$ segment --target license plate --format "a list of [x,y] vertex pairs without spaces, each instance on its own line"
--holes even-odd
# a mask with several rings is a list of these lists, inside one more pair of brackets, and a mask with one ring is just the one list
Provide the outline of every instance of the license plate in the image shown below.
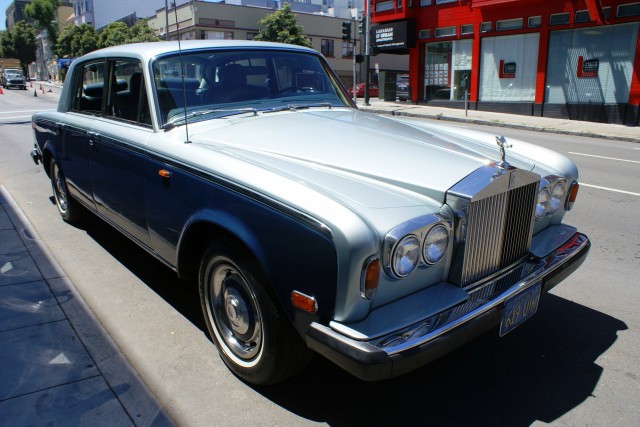
[[534,314],[537,309],[539,301],[541,289],[541,283],[538,283],[512,297],[505,302],[505,309],[500,328],[500,336],[503,336],[518,326]]

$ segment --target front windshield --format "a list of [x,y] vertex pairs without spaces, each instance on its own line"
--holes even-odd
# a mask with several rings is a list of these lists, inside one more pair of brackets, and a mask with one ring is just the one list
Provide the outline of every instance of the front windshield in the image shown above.
[[17,78],[22,76],[21,72],[13,71],[7,71],[7,77],[13,78]]
[[185,52],[160,58],[153,62],[156,97],[163,125],[187,121],[194,121],[244,112],[272,111],[287,108],[310,108],[316,106],[350,106],[349,101],[341,90],[332,73],[327,70],[318,56],[301,52],[270,50],[211,50],[207,51]]

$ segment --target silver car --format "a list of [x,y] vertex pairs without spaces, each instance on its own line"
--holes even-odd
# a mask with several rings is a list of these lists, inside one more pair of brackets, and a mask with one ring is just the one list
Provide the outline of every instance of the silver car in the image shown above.
[[14,87],[24,90],[26,90],[26,80],[23,75],[21,70],[15,69],[5,69],[2,74],[1,78],[1,82],[2,86],[6,89]]
[[535,313],[542,295],[575,270],[586,257],[590,244],[586,236],[561,220],[573,205],[579,188],[577,166],[564,156],[524,142],[426,122],[410,122],[359,111],[322,55],[310,49],[282,44],[236,41],[190,41],[119,46],[94,52],[72,62],[57,111],[33,115],[35,147],[31,154],[49,175],[58,210],[65,221],[78,221],[88,213],[97,215],[188,281],[196,281],[208,330],[224,362],[238,377],[255,384],[276,383],[302,370],[314,351],[362,379],[376,380],[408,373],[490,329],[504,336]]

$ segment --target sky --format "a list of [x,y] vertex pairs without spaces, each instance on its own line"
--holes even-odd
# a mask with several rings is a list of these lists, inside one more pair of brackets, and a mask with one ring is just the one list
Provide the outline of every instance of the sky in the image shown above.
[[0,0],[0,31],[6,30],[5,29],[5,22],[6,18],[5,11],[7,7],[11,4],[13,0]]

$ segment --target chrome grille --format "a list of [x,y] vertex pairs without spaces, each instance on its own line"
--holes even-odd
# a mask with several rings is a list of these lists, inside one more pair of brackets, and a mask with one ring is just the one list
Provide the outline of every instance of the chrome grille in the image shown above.
[[454,210],[456,217],[456,244],[450,280],[464,287],[478,282],[500,271],[525,257],[528,253],[531,242],[534,220],[534,212],[540,177],[530,172],[513,169],[503,171],[498,168],[488,167],[480,173],[474,174],[468,178],[477,188],[484,182],[489,184],[482,188],[478,188],[475,193],[468,194],[470,182],[459,183],[448,193],[447,202]]

